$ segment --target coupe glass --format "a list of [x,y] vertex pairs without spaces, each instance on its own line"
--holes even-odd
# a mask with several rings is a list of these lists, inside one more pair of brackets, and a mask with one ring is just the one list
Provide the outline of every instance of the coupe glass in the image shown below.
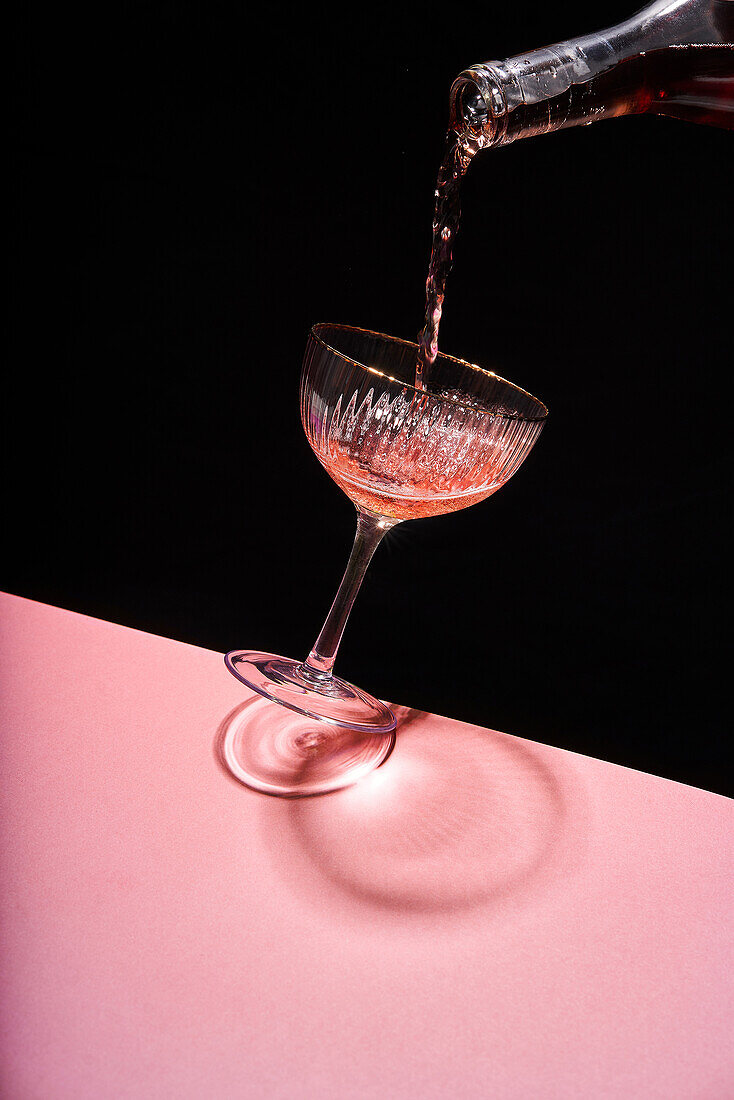
[[232,651],[224,657],[229,671],[268,702],[261,706],[239,708],[223,734],[223,755],[232,773],[248,786],[268,793],[291,796],[321,793],[349,785],[385,760],[394,745],[396,720],[389,706],[332,673],[343,630],[371,557],[386,532],[404,520],[437,515],[468,507],[495,493],[515,472],[538,438],[548,409],[530,394],[493,373],[440,352],[421,390],[414,386],[418,345],[364,329],[319,323],[309,334],[301,380],[301,417],[306,436],[318,460],[355,505],[358,515],[356,536],[345,574],[323,627],[307,659],[300,661],[257,651]]

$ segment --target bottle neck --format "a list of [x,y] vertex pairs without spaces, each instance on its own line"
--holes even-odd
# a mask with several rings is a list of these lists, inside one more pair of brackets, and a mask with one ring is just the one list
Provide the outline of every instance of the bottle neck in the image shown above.
[[651,65],[647,59],[669,49],[671,64],[663,67],[667,71],[692,65],[705,66],[712,55],[709,47],[732,40],[730,24],[734,3],[723,0],[658,0],[624,23],[600,32],[506,59],[477,65],[459,75],[451,90],[452,128],[462,133],[476,150],[508,144],[521,137],[532,136],[572,126],[587,125],[599,119],[654,109],[656,90],[650,83]]

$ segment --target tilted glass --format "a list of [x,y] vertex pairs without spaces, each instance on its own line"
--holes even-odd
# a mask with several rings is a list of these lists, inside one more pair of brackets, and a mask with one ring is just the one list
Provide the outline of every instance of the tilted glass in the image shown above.
[[394,745],[395,716],[386,704],[333,674],[333,666],[348,617],[371,557],[385,533],[402,520],[440,514],[469,506],[491,495],[514,474],[536,440],[548,413],[541,401],[494,373],[441,353],[419,389],[414,384],[418,345],[360,328],[315,324],[308,339],[301,380],[301,416],[307,438],[321,464],[355,504],[358,514],[356,539],[342,581],[321,632],[304,662],[257,651],[232,651],[224,658],[231,673],[269,702],[262,706],[239,708],[224,733],[223,756],[232,773],[249,786],[267,793],[291,796],[322,793],[353,783],[386,759]]

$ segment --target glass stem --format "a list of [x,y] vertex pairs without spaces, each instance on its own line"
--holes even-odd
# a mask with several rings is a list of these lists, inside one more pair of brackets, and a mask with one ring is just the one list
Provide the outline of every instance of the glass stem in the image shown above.
[[343,578],[323,627],[307,659],[301,667],[301,673],[315,684],[330,680],[335,659],[345,626],[369,563],[376,549],[386,532],[399,522],[359,509],[356,536]]

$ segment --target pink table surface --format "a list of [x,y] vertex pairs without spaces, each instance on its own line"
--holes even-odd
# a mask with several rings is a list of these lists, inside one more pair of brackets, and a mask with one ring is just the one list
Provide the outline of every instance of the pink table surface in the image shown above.
[[354,788],[324,798],[286,801],[252,793],[225,774],[216,756],[218,732],[226,716],[250,697],[225,669],[219,654],[14,597],[2,597],[2,803],[3,825],[2,1096],[14,1100],[288,1097],[724,1098],[734,1096],[731,927],[733,803],[723,797],[503,734],[403,708],[397,746],[387,764]]

